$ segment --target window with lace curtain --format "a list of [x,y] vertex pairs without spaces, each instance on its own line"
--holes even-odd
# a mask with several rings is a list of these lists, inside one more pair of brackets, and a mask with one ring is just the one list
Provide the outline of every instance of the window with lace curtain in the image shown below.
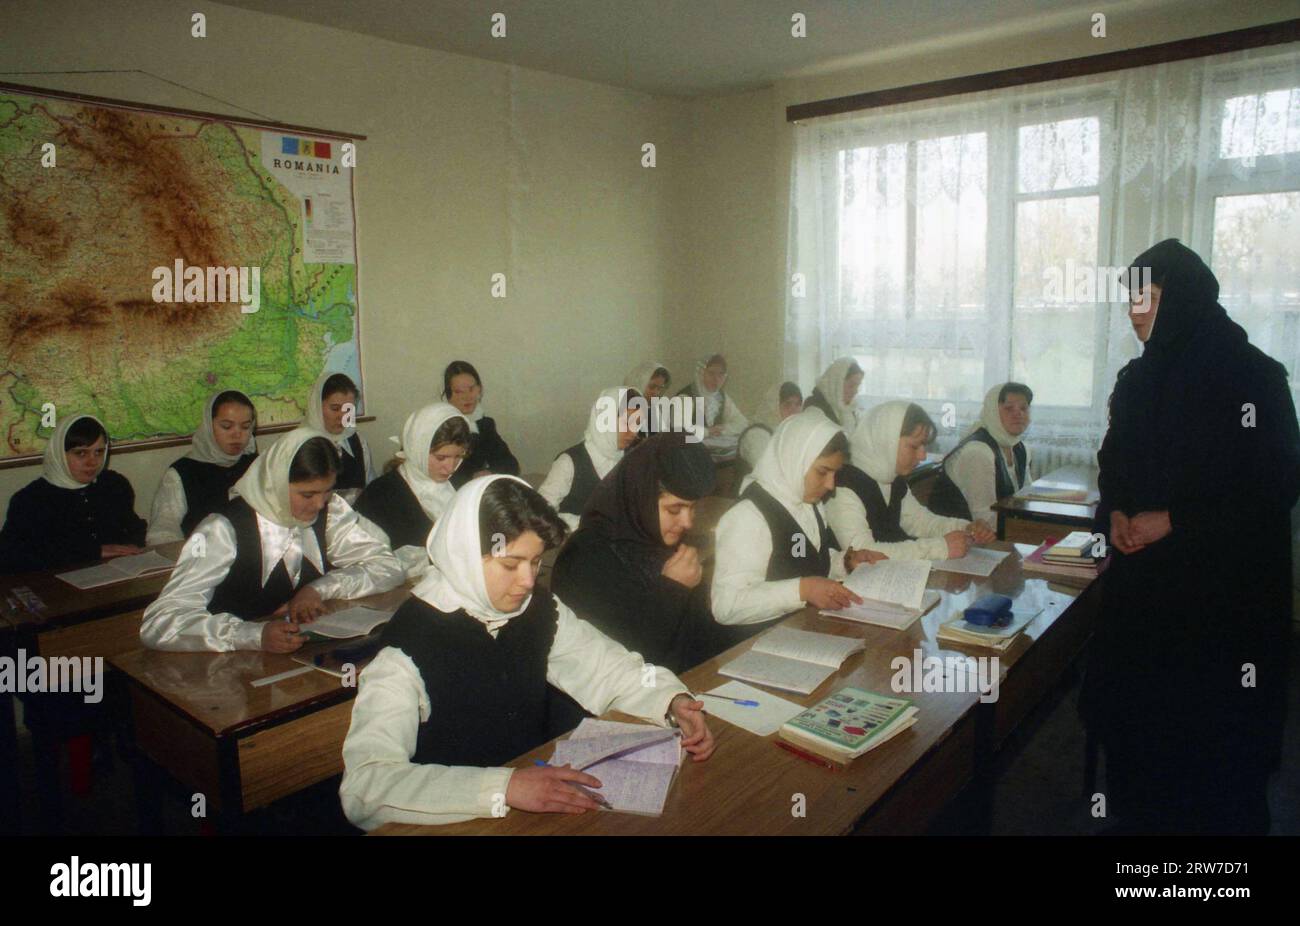
[[859,405],[910,397],[939,415],[950,402],[959,421],[940,435],[940,448],[950,447],[976,416],[985,390],[1008,379],[1027,382],[1036,392],[1030,442],[1089,458],[1105,430],[1107,401],[1118,369],[1139,349],[1127,321],[1126,293],[1114,286],[1112,273],[1162,237],[1178,237],[1208,260],[1222,283],[1222,304],[1259,346],[1295,371],[1300,342],[1300,56],[1292,45],[838,116],[796,126],[788,255],[793,286],[787,303],[787,373],[807,387],[836,356],[854,355],[866,373]]

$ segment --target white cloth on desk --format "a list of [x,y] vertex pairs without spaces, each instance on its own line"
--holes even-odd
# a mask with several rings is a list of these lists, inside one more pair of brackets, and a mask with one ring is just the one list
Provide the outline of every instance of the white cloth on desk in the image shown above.
[[[215,589],[224,580],[236,556],[236,541],[233,525],[225,516],[216,513],[202,520],[182,549],[175,569],[158,598],[146,608],[140,634],[142,643],[149,648],[182,651],[224,651],[261,648],[262,622],[244,620],[227,612],[213,614],[207,610]],[[331,497],[325,535],[328,556],[334,568],[310,585],[325,599],[350,599],[383,592],[400,585],[404,578],[402,568],[380,535],[382,531],[352,510],[342,498]],[[304,556],[320,570],[323,560],[311,527],[283,527],[256,513],[256,517],[261,540],[263,584],[282,558],[291,580],[297,582]]]

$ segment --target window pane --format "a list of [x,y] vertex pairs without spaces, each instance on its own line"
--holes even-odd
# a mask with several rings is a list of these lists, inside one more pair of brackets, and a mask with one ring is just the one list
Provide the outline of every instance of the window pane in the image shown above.
[[840,193],[839,254],[841,311],[846,315],[863,315],[881,317],[902,317],[905,270],[905,211],[906,145],[887,146],[845,150],[840,153]]
[[919,141],[917,147],[915,310],[916,317],[977,317],[985,314],[985,283],[987,203],[987,137],[980,133]]
[[1107,297],[1107,278],[1098,268],[1099,197],[1095,195],[1019,203],[1016,212],[1016,273],[1012,331],[1012,377],[1031,386],[1038,404],[1067,406],[1091,406],[1096,312]]
[[1099,162],[1100,125],[1097,117],[1087,117],[1020,127],[1018,153],[1019,190],[1023,193],[1034,193],[1095,186],[1099,183]]
[[1217,197],[1215,201],[1211,265],[1220,283],[1220,303],[1247,332],[1253,344],[1288,367],[1292,375],[1292,394],[1300,398],[1300,377],[1295,376],[1300,365],[1300,247],[1300,192],[1288,192]]
[[970,350],[955,350],[916,348],[887,348],[854,355],[864,371],[863,406],[870,406],[877,400],[904,398],[909,399],[928,399],[978,402],[983,399],[984,353],[982,348]]
[[1224,102],[1220,130],[1220,158],[1230,158],[1264,156],[1300,151],[1300,87],[1232,98]]

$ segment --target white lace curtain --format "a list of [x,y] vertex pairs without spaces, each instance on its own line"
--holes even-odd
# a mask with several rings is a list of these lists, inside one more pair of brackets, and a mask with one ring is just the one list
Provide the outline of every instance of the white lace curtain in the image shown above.
[[860,406],[902,396],[919,402],[951,425],[941,429],[940,448],[948,449],[976,417],[985,390],[1008,379],[1026,382],[1035,392],[1030,443],[1058,459],[1091,458],[1105,430],[1107,401],[1118,370],[1140,348],[1127,320],[1127,297],[1109,274],[1161,239],[1175,236],[1206,258],[1221,282],[1221,302],[1257,345],[1296,372],[1300,345],[1300,47],[1293,44],[820,119],[797,125],[789,221],[786,374],[807,388],[838,355],[855,355],[866,372]]

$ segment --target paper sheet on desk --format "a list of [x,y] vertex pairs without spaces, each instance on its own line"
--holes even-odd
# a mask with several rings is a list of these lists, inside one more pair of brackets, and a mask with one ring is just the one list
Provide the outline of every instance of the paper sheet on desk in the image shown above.
[[971,548],[965,557],[932,561],[932,570],[983,577],[988,577],[1009,554],[1009,552],[979,548]]
[[704,698],[705,712],[759,736],[766,736],[776,733],[785,722],[804,711],[804,707],[738,681],[729,681],[708,693],[736,699],[758,701],[758,707],[746,707],[716,698]]

